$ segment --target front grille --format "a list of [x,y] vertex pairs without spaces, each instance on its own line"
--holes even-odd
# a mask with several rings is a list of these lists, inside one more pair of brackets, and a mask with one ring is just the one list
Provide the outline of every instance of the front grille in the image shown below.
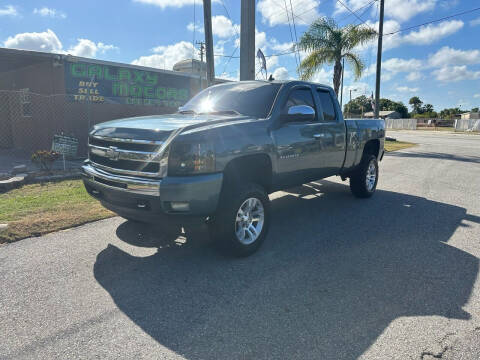
[[128,142],[115,142],[110,140],[102,139],[94,137],[89,137],[89,144],[92,145],[103,147],[115,146],[120,149],[136,151],[152,152],[156,152],[161,148],[161,144],[142,143]]
[[89,136],[89,158],[91,162],[106,170],[122,174],[139,176],[156,177],[160,177],[160,158],[159,153],[163,143],[162,141],[148,140],[139,140],[119,138],[113,138],[94,136]]

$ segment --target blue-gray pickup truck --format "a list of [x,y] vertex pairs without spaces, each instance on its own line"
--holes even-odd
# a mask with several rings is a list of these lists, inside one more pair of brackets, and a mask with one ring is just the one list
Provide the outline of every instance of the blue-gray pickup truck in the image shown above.
[[236,255],[245,256],[257,250],[266,237],[270,220],[269,193],[335,175],[345,179],[349,178],[351,191],[355,196],[365,198],[373,195],[378,181],[378,163],[384,155],[385,123],[380,119],[344,119],[335,94],[331,87],[303,81],[241,81],[212,86],[200,92],[174,114],[138,117],[115,120],[95,125],[89,135],[89,157],[83,167],[83,179],[87,191],[109,209],[127,219],[148,222],[157,222],[164,219],[187,223],[194,219],[206,221],[216,242]]

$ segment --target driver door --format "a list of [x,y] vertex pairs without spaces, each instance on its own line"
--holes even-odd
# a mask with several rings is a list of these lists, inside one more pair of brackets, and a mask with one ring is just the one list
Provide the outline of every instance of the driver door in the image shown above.
[[309,182],[318,179],[323,165],[320,151],[319,140],[321,135],[322,127],[319,121],[317,112],[311,87],[303,86],[298,86],[291,89],[286,101],[282,109],[282,114],[287,114],[290,107],[298,105],[305,105],[309,106],[315,110],[315,117],[313,121],[305,121],[300,117],[297,118],[293,117],[283,122],[278,128],[273,131],[273,136],[276,144],[277,160],[277,173],[281,186],[294,186]]

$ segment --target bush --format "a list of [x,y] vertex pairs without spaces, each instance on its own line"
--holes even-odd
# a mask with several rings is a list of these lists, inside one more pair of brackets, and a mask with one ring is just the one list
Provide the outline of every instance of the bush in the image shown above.
[[35,152],[34,152],[31,157],[31,161],[42,170],[48,171],[50,172],[53,166],[53,164],[60,156],[60,154],[54,151],[43,150],[39,150]]

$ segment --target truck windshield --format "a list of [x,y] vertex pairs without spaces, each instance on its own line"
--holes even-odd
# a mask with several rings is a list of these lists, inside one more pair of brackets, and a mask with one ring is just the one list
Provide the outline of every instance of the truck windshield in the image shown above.
[[194,97],[182,107],[178,110],[182,113],[194,113],[198,114],[215,113],[226,115],[234,115],[238,114],[250,116],[258,118],[267,118],[281,84],[261,82],[233,82],[229,83],[213,86],[202,91]]

